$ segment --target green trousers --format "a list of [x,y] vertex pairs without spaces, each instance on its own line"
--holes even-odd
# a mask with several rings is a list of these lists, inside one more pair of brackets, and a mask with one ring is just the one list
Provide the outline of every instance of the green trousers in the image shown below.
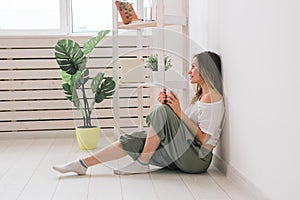
[[[178,117],[169,106],[163,104],[155,107],[146,118],[147,126],[152,126],[155,131],[161,140],[160,144],[151,159],[150,164],[156,165],[162,167],[166,167],[170,169],[177,169],[189,173],[204,173],[208,168],[212,159],[212,153],[201,147],[200,143],[196,141],[194,134],[189,130],[183,121],[178,118]],[[120,141],[124,150],[135,160],[138,158],[143,149],[146,140],[147,134],[145,131],[140,131],[121,135]],[[205,156],[198,156],[203,155]]]

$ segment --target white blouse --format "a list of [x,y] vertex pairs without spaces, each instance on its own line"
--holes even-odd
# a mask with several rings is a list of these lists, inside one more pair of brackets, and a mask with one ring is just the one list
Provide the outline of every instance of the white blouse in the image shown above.
[[206,103],[198,101],[196,103],[192,104],[185,110],[185,113],[196,125],[197,123],[201,130],[202,131],[211,136],[209,140],[205,143],[214,146],[216,146],[217,143],[221,133],[223,126],[223,125],[225,110],[223,99],[219,101],[212,103]]

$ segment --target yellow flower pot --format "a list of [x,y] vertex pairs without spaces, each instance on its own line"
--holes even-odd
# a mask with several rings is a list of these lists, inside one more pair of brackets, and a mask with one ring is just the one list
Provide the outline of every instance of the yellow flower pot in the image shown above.
[[100,131],[100,127],[93,127],[87,128],[81,127],[77,127],[76,130],[76,136],[78,143],[80,147],[80,149],[85,150],[95,149],[97,147]]

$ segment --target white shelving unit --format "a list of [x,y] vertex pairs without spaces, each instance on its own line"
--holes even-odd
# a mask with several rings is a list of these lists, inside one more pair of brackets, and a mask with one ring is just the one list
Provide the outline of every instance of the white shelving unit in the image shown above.
[[[155,21],[137,21],[126,25],[121,22],[118,22],[118,12],[115,5],[115,0],[112,0],[113,6],[113,61],[114,59],[113,68],[113,77],[116,82],[116,90],[113,101],[114,105],[114,115],[116,124],[115,129],[115,135],[118,136],[120,132],[118,128],[119,114],[119,88],[126,86],[138,88],[139,125],[142,129],[143,119],[143,114],[142,110],[143,106],[142,101],[143,96],[142,91],[143,87],[150,87],[154,85],[163,85],[171,88],[182,89],[182,96],[188,98],[188,83],[185,81],[165,81],[164,59],[165,53],[165,35],[164,31],[166,26],[181,26],[183,45],[181,58],[189,58],[188,23],[188,0],[182,0],[182,16],[172,15],[165,15],[165,0],[156,0],[156,19]],[[119,29],[130,30],[136,30],[137,38],[137,48],[141,49],[143,46],[142,42],[143,30],[148,28],[155,29],[155,34],[152,35],[153,46],[161,51],[157,51],[158,57],[158,74],[157,83],[134,83],[136,84],[128,83],[129,84],[119,83],[119,61],[118,63],[119,55],[118,50],[119,48],[118,43]],[[143,6],[143,0],[137,0],[137,14],[139,18],[142,18]],[[182,77],[187,77],[188,63],[186,59],[182,59],[183,68],[182,73]],[[183,99],[182,104],[186,104],[188,99]],[[138,53],[137,58],[142,58],[141,53]]]

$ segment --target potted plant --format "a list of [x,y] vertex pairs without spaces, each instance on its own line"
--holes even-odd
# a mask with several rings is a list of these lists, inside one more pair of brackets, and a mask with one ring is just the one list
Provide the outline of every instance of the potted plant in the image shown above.
[[[156,54],[154,55],[150,55],[148,58],[147,62],[146,67],[151,69],[153,71],[158,71],[158,55]],[[165,71],[166,71],[172,67],[173,67],[173,66],[171,62],[171,58],[169,56],[165,56],[164,59],[164,63]]]
[[132,22],[133,20],[137,20],[138,18],[133,8],[132,3],[130,3],[125,0],[119,0],[115,1],[116,6],[118,11],[119,11],[121,17],[124,24],[128,24]]
[[[156,54],[152,55],[151,54],[148,58],[147,62],[146,63],[146,68],[150,68],[148,69],[152,70],[153,80],[155,81],[157,77],[158,67],[158,55]],[[173,67],[172,63],[171,62],[171,58],[169,56],[165,56],[164,59],[164,65],[165,71],[166,71]]]
[[[105,98],[114,95],[115,83],[112,77],[105,77],[105,73],[100,72],[92,79],[90,87],[87,84],[90,80],[88,67],[86,67],[87,59],[87,55],[89,55],[100,41],[111,31],[108,30],[104,30],[99,32],[97,36],[91,38],[86,42],[84,44],[82,49],[76,41],[68,39],[62,39],[58,41],[55,47],[55,54],[56,60],[60,68],[60,72],[63,82],[62,87],[67,99],[72,102],[74,106],[81,114],[83,125],[76,128],[76,136],[81,149],[92,149],[97,147],[100,129],[100,128],[92,124],[92,113],[95,103],[101,103]],[[93,97],[87,97],[87,91],[89,87],[92,92]]]

